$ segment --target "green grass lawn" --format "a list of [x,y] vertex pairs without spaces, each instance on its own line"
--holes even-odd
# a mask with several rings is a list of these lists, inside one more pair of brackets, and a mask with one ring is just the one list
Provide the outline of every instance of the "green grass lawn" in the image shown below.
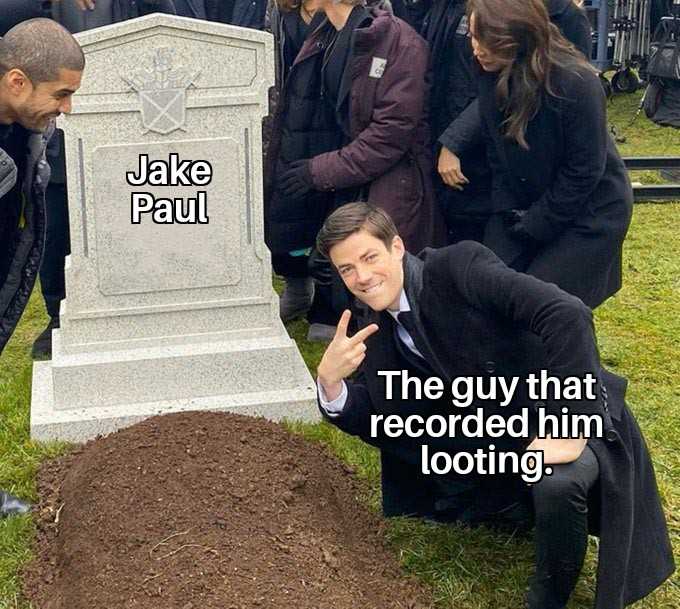
[[[680,555],[680,310],[680,202],[636,205],[632,226],[626,242],[624,264],[624,289],[596,312],[596,321],[603,363],[630,379],[629,402],[639,421],[650,446],[678,560]],[[386,530],[405,569],[433,586],[439,609],[508,609],[521,607],[525,583],[532,564],[531,540],[491,532],[483,528],[472,530],[454,526],[435,526],[407,520],[392,520]],[[65,450],[65,446],[36,444],[28,437],[31,375],[30,344],[48,322],[37,290],[14,336],[0,359],[0,487],[35,500],[35,475],[41,461]],[[623,155],[680,155],[680,131],[657,127],[641,115],[630,125],[640,95],[617,97],[610,107],[610,119],[627,141],[619,146]],[[19,596],[18,568],[30,557],[30,545],[35,526],[29,516],[0,521],[0,609],[29,609]],[[379,509],[379,467],[376,452],[325,424],[292,426],[310,439],[327,443],[368,482],[367,505]],[[597,540],[593,539],[584,571],[570,607],[584,609],[592,605]],[[651,609],[677,609],[680,605],[680,582],[675,579],[635,607]],[[305,322],[293,322],[289,327],[312,371],[316,366],[323,349],[305,342]],[[637,179],[647,182],[658,181],[657,172],[647,172]]]

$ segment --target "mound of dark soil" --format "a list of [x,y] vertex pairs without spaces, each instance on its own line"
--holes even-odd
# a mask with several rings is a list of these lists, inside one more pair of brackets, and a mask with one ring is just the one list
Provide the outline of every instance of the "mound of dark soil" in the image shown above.
[[400,572],[395,556],[383,544],[379,520],[363,507],[358,498],[362,490],[346,469],[324,449],[286,431],[282,426],[260,419],[217,413],[190,413],[153,418],[107,437],[90,442],[69,455],[45,464],[39,476],[40,501],[36,558],[24,571],[24,593],[37,609],[359,609],[423,608],[430,605],[427,594]]

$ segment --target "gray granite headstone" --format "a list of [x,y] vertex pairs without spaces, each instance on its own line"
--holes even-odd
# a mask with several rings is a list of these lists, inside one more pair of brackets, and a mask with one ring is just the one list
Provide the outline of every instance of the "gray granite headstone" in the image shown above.
[[72,114],[60,120],[65,132],[72,253],[66,263],[66,297],[61,310],[61,328],[53,333],[53,360],[34,364],[30,431],[34,438],[82,441],[159,413],[200,409],[225,410],[268,417],[311,420],[317,418],[314,383],[296,347],[278,317],[278,298],[272,289],[270,255],[263,241],[261,120],[267,113],[269,88],[273,81],[273,40],[268,33],[165,15],[150,16],[90,31],[77,36],[88,59],[82,87],[75,97]]

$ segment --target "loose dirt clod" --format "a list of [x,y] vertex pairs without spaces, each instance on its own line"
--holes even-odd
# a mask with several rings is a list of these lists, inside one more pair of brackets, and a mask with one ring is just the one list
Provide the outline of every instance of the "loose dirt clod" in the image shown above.
[[401,573],[394,555],[386,548],[380,533],[380,521],[360,504],[361,487],[351,478],[348,470],[319,445],[312,444],[269,421],[223,413],[186,413],[153,418],[104,438],[93,441],[64,457],[44,464],[39,476],[40,498],[35,559],[24,571],[24,593],[37,609],[282,609],[423,609],[430,606],[428,594]]

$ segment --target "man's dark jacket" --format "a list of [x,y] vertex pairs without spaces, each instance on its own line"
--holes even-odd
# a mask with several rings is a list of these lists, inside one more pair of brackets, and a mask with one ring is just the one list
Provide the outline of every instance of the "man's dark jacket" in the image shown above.
[[[0,354],[12,334],[27,304],[40,267],[45,238],[45,191],[49,178],[49,166],[45,158],[45,152],[48,141],[54,129],[52,125],[45,133],[31,133],[15,126],[21,131],[26,140],[27,160],[15,164],[25,166],[25,173],[19,175],[23,208],[18,217],[8,217],[8,209],[4,208],[0,196],[0,225],[3,225],[3,235],[11,235],[0,244],[0,268],[7,268],[7,275],[0,280]],[[9,221],[12,226],[5,226]]]
[[[508,268],[488,249],[475,242],[465,242],[437,250],[425,250],[420,259],[408,255],[405,262],[405,290],[417,324],[413,342],[447,387],[454,377],[526,376],[545,368],[555,377],[597,375],[600,400],[568,402],[571,412],[602,415],[608,438],[593,438],[588,441],[598,460],[600,471],[598,506],[600,544],[596,599],[596,609],[618,609],[648,594],[671,574],[675,566],[649,454],[635,419],[624,402],[626,380],[600,368],[590,310],[581,301],[552,285]],[[394,472],[401,464],[419,462],[421,438],[406,441],[370,437],[370,414],[441,414],[462,411],[452,406],[398,399],[385,400],[384,379],[377,376],[378,371],[404,368],[391,314],[362,309],[360,327],[376,322],[380,330],[366,340],[366,356],[356,382],[349,384],[349,398],[341,414],[328,420],[343,430],[381,447],[383,466]],[[432,450],[470,451],[493,442],[499,450],[522,450],[528,441],[455,438],[427,441]],[[383,505],[389,504],[390,515],[411,511],[409,506],[398,506],[391,498],[402,496],[398,484],[408,484],[411,490],[428,483],[427,478],[400,480],[394,477],[383,481]],[[472,402],[470,411],[482,406],[486,413],[515,413],[532,403],[518,390],[514,401],[504,409],[495,401]],[[548,401],[545,405],[548,411],[559,415],[562,404]]]

